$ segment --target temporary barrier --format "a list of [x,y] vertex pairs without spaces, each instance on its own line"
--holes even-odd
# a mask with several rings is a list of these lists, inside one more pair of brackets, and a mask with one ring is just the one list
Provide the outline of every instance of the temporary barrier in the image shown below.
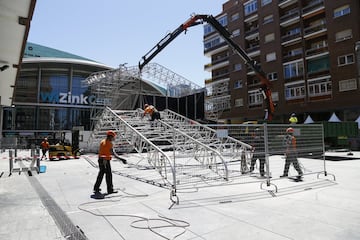
[[113,110],[107,108],[99,120],[89,142],[89,148],[97,148],[100,140],[105,137],[105,132],[109,129],[116,131],[117,136],[113,143],[116,152],[120,145],[125,142],[133,147],[133,151],[129,153],[123,153],[122,158],[129,159],[127,167],[116,173],[171,190],[171,196],[175,196],[178,189],[200,188],[236,184],[254,183],[259,182],[261,187],[265,184],[274,187],[276,192],[276,180],[280,180],[280,176],[286,172],[289,177],[299,175],[291,165],[289,171],[285,171],[286,154],[287,142],[289,137],[287,131],[290,126],[291,131],[296,147],[295,155],[300,169],[300,173],[304,175],[327,174],[324,156],[324,141],[323,126],[319,124],[298,124],[294,125],[278,124],[266,124],[212,125],[206,126],[171,111],[167,110],[161,112],[161,119],[151,123],[143,117],[142,110],[129,111]]

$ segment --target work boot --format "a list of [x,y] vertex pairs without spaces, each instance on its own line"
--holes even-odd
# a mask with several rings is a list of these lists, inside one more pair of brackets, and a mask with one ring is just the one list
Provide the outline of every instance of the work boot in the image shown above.
[[119,192],[116,190],[110,190],[110,192],[109,190],[107,194],[114,194]]

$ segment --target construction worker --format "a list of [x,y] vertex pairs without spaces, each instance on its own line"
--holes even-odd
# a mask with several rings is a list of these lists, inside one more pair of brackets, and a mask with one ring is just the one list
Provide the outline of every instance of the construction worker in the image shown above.
[[292,134],[294,134],[294,129],[290,127],[286,129],[286,134],[284,139],[284,143],[286,147],[285,156],[286,157],[284,169],[283,173],[284,174],[279,177],[288,177],[288,176],[289,169],[291,162],[298,173],[297,179],[301,181],[303,173],[300,167],[297,157],[296,141],[296,137]]
[[291,124],[295,124],[299,121],[298,120],[295,113],[292,113],[289,119],[289,123]]
[[258,128],[257,127],[254,131],[251,142],[252,149],[253,155],[251,161],[250,168],[250,172],[252,172],[254,171],[254,167],[256,163],[256,160],[259,159],[260,166],[259,167],[260,176],[263,177],[264,177],[265,173],[265,149],[264,144],[263,132]]
[[160,114],[158,111],[153,105],[145,104],[144,106],[144,110],[143,117],[147,115],[148,114],[149,114],[151,118],[150,117],[150,121],[153,121],[157,119],[161,119]]
[[113,145],[112,141],[115,139],[116,135],[115,131],[109,130],[106,134],[106,138],[102,140],[101,139],[99,150],[98,165],[99,163],[99,170],[96,182],[94,186],[93,190],[95,194],[100,193],[101,190],[100,187],[104,174],[106,175],[107,193],[109,194],[113,193],[117,193],[118,192],[114,190],[112,180],[112,174],[110,160],[111,162],[113,150],[112,149]]
[[47,138],[43,138],[45,139],[40,143],[40,146],[42,151],[42,155],[41,160],[45,157],[46,160],[46,154],[49,149],[49,145],[50,146]]

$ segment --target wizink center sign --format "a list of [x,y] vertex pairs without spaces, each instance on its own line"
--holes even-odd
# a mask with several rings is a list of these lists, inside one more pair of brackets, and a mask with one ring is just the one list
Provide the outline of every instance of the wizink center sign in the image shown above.
[[58,93],[40,92],[40,96],[41,102],[51,103],[64,104],[69,104],[90,105],[96,105],[96,97],[93,95],[87,96],[83,94],[78,95],[74,95],[73,96],[71,92],[65,93]]

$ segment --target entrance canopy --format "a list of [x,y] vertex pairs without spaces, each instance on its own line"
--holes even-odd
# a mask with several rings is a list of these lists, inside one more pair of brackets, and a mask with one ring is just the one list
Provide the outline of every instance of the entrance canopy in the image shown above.
[[15,82],[22,59],[25,46],[30,26],[30,22],[34,11],[36,0],[24,0],[20,1],[8,0],[2,0],[0,3],[0,54],[0,77],[1,81],[0,96],[0,105],[11,106]]

